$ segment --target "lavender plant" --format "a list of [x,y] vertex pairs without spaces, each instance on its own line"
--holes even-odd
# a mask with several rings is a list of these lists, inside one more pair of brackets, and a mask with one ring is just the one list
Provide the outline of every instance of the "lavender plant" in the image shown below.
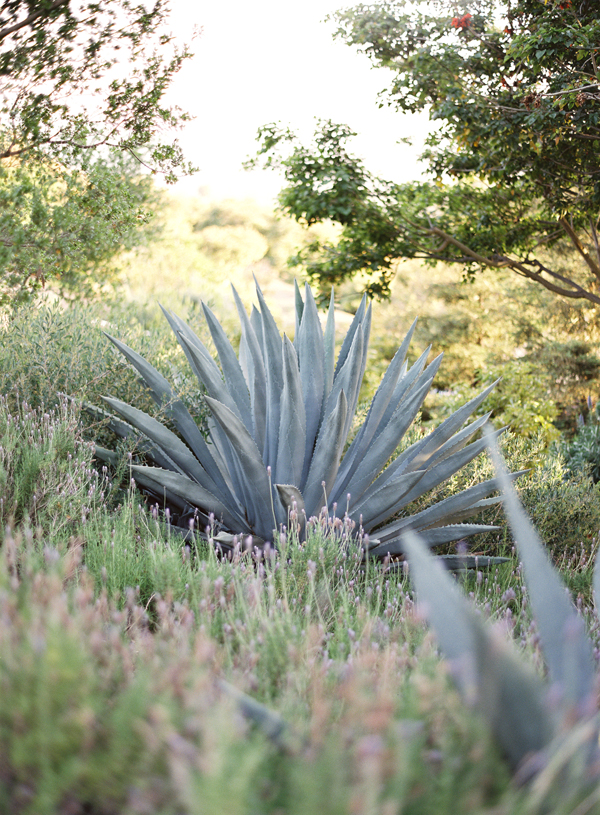
[[[344,340],[336,362],[333,294],[323,331],[311,289],[306,285],[304,300],[296,284],[296,327],[293,343],[285,334],[282,339],[258,285],[259,306],[248,316],[235,290],[234,297],[242,328],[239,358],[211,310],[202,304],[221,367],[186,323],[170,312],[163,311],[205,393],[209,410],[208,439],[203,436],[186,406],[175,395],[167,380],[139,355],[116,338],[109,337],[141,375],[155,400],[162,406],[174,429],[117,399],[107,396],[104,401],[119,416],[111,418],[111,429],[123,436],[141,433],[143,453],[157,466],[132,465],[133,475],[141,486],[183,512],[192,508],[199,515],[201,529],[213,515],[218,525],[216,538],[224,548],[233,547],[235,535],[251,536],[253,547],[275,540],[277,530],[288,523],[291,510],[302,520],[323,514],[352,522],[357,531],[377,539],[366,539],[369,554],[377,558],[403,553],[402,533],[408,528],[419,531],[429,546],[438,546],[494,527],[462,521],[501,499],[489,496],[498,488],[494,477],[410,516],[404,511],[409,504],[453,475],[485,449],[478,433],[488,416],[467,420],[489,393],[493,384],[453,413],[439,427],[392,458],[423,403],[441,361],[441,354],[426,367],[428,348],[410,368],[406,360],[414,323],[385,373],[362,426],[347,447],[367,361],[371,308],[364,297]],[[99,455],[110,459],[110,452],[97,448]]]

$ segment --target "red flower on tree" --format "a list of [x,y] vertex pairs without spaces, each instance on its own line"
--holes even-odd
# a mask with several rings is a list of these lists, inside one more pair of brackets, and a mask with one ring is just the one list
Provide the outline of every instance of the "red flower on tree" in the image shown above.
[[451,25],[457,29],[466,29],[470,27],[472,23],[472,14],[468,13],[461,17],[454,17],[451,22]]

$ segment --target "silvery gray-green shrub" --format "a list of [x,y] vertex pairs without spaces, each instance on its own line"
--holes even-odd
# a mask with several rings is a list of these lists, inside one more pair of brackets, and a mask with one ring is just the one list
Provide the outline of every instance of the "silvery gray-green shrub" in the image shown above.
[[500,498],[490,496],[497,488],[495,478],[481,483],[408,517],[403,511],[410,503],[449,478],[484,449],[484,442],[476,437],[487,417],[467,421],[493,386],[465,404],[434,430],[394,457],[395,452],[421,407],[441,361],[441,355],[426,367],[428,348],[410,368],[406,360],[414,324],[391,362],[373,398],[366,418],[346,450],[366,365],[372,308],[363,297],[336,359],[333,294],[323,331],[311,289],[306,285],[304,301],[296,285],[296,323],[294,341],[281,335],[257,285],[258,305],[248,317],[235,290],[234,297],[242,328],[238,357],[210,308],[202,306],[218,358],[218,365],[196,334],[172,312],[164,312],[203,390],[210,413],[206,439],[182,401],[177,398],[167,380],[134,351],[115,338],[109,338],[138,371],[174,429],[113,397],[104,400],[119,417],[112,420],[112,428],[123,436],[142,433],[142,451],[156,466],[133,465],[133,474],[139,485],[184,512],[194,507],[200,517],[200,529],[214,516],[217,540],[226,548],[233,545],[233,536],[251,536],[254,547],[274,539],[276,529],[288,524],[291,511],[302,521],[322,513],[355,523],[356,534],[366,535],[370,554],[377,558],[402,553],[401,533],[409,528],[418,531],[430,547],[449,542],[495,527],[463,522]]
[[[600,720],[597,697],[598,679],[592,644],[581,618],[510,483],[502,461],[490,435],[489,442],[499,481],[505,496],[505,507],[522,564],[529,599],[547,669],[547,679],[543,678],[527,665],[507,639],[477,614],[453,580],[429,553],[426,542],[412,532],[406,532],[403,540],[417,597],[436,635],[460,690],[481,710],[505,756],[522,779],[536,776],[534,796],[539,794],[540,811],[545,813],[544,798],[554,783],[571,783],[574,797],[589,785],[595,786],[596,794],[590,809],[574,809],[573,812],[596,812],[600,802],[600,750],[599,746]],[[597,557],[594,578],[594,587],[597,615],[600,601],[600,561]]]

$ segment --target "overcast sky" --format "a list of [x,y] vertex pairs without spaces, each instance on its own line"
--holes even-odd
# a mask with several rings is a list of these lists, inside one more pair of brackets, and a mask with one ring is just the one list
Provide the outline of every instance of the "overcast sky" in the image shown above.
[[[370,170],[399,182],[419,176],[416,160],[427,128],[427,119],[404,116],[387,107],[379,109],[377,93],[385,88],[388,75],[384,69],[372,70],[368,58],[341,42],[332,40],[332,24],[322,22],[327,14],[347,5],[343,0],[253,0],[172,0],[172,28],[179,38],[188,39],[195,25],[203,30],[192,46],[196,56],[179,73],[171,92],[171,100],[197,117],[178,136],[188,159],[201,168],[199,173],[177,185],[182,191],[193,192],[206,186],[215,197],[253,197],[265,202],[273,198],[282,184],[274,172],[246,172],[240,167],[245,158],[255,151],[255,139],[258,126],[278,120],[309,136],[314,129],[315,117],[348,124],[360,135],[353,142],[352,151],[364,158]],[[416,136],[414,149],[397,143],[399,137]]]

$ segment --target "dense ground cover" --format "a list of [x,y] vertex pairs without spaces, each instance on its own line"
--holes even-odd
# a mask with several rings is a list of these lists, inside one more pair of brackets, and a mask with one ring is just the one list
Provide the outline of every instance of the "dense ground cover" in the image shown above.
[[[0,404],[0,477],[3,541],[0,550],[0,735],[0,805],[14,813],[210,813],[214,812],[323,813],[572,813],[576,805],[567,786],[552,778],[548,788],[516,788],[479,715],[461,701],[414,601],[404,567],[361,569],[359,552],[335,538],[324,518],[301,545],[292,534],[280,542],[282,555],[240,556],[222,562],[200,538],[187,546],[156,507],[148,506],[128,481],[126,449],[121,472],[109,474],[94,463],[91,441],[99,427],[81,422],[79,407],[60,396],[66,389],[94,402],[100,393],[124,387],[141,406],[147,396],[99,333],[106,323],[115,323],[170,376],[179,371],[182,395],[193,400],[192,388],[166,335],[158,340],[152,316],[142,319],[106,311],[30,312],[9,326],[0,367],[5,395]],[[591,620],[591,563],[600,517],[597,487],[584,475],[572,480],[559,453],[545,454],[544,442],[507,435],[503,450],[512,469],[530,461],[538,465],[522,483],[521,494],[584,616]],[[495,620],[538,670],[543,670],[520,568],[506,524],[477,544],[475,550],[511,557],[507,565],[461,578],[481,614]],[[482,456],[443,488],[446,495],[484,478],[491,468]],[[73,364],[60,375],[68,347],[74,348]],[[264,705],[249,718],[251,700]],[[10,339],[15,325],[20,326],[20,342]],[[45,331],[43,320],[60,327]]]

